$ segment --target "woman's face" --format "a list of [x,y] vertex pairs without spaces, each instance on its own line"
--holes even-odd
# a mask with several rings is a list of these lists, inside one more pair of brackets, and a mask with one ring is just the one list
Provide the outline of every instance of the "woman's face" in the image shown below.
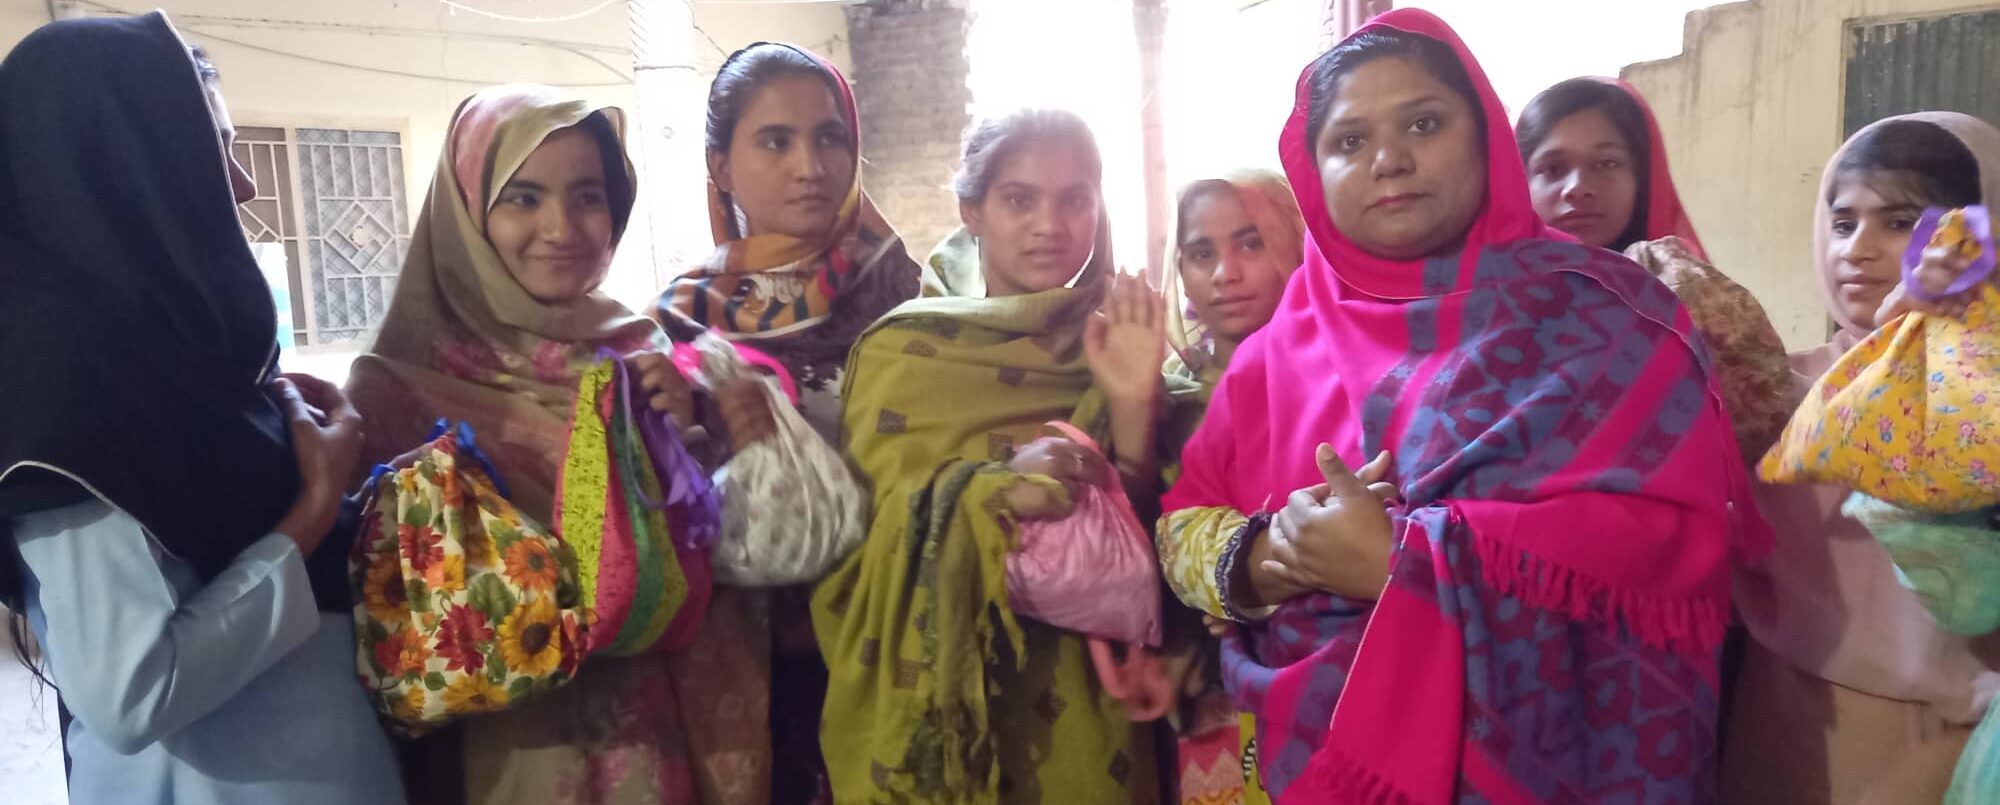
[[738,120],[727,153],[709,151],[710,175],[742,212],[750,234],[779,234],[806,240],[823,237],[832,229],[856,174],[855,135],[848,127],[845,114],[824,80],[812,75],[792,73],[775,77],[756,89]]
[[1901,279],[1901,258],[1927,202],[1901,189],[1914,184],[1891,172],[1852,172],[1837,176],[1830,208],[1830,221],[1822,263],[1823,277],[1834,290],[1834,298],[1845,320],[1870,325],[1885,298]]
[[605,163],[597,137],[582,128],[570,127],[551,133],[507,181],[487,217],[486,234],[512,276],[533,298],[548,305],[579,300],[600,285],[608,270],[616,227],[605,174]]
[[1576,112],[1558,122],[1543,142],[1528,158],[1531,199],[1541,220],[1593,247],[1607,248],[1615,244],[1631,223],[1638,195],[1638,176],[1631,146],[1602,110],[1594,108]]
[[1324,125],[1315,142],[1315,152],[1331,222],[1363,251],[1385,259],[1408,260],[1434,255],[1455,246],[1465,235],[1483,203],[1486,187],[1486,159],[1475,108],[1419,64],[1394,56],[1365,62],[1340,78]]
[[1099,190],[1086,157],[1076,148],[1059,142],[1031,142],[1001,161],[994,172],[983,201],[961,204],[962,219],[970,233],[980,239],[981,256],[989,297],[1021,295],[1063,287],[1079,274],[1093,255],[1099,220]]
[[243,204],[255,198],[257,191],[255,182],[243,165],[236,159],[233,149],[236,138],[236,130],[216,80],[203,80],[205,99],[217,128],[223,158],[225,162],[234,199],[237,204]]
[[1200,193],[1189,201],[1183,216],[1177,270],[1198,319],[1219,338],[1238,343],[1268,322],[1280,301],[1286,282],[1285,269],[1244,206],[1239,190],[1218,188]]

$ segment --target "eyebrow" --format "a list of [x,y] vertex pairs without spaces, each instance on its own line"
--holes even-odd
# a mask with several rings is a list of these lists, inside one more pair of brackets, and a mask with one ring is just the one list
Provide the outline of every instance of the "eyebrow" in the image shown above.
[[[503,185],[502,190],[521,190],[545,193],[549,191],[548,187],[536,181],[515,178],[509,180]],[[588,177],[572,182],[568,189],[603,187],[606,183],[604,179],[593,177]]]
[[1260,234],[1258,228],[1254,223],[1241,228],[1230,234],[1230,239],[1235,240],[1251,236],[1256,236]]
[[[1405,112],[1413,108],[1427,104],[1441,101],[1440,97],[1435,95],[1426,95],[1397,105],[1394,111]],[[1334,120],[1331,126],[1344,126],[1363,122],[1363,118],[1349,116]]]
[[791,135],[796,133],[797,129],[791,126],[783,124],[769,124],[756,129],[755,136]]

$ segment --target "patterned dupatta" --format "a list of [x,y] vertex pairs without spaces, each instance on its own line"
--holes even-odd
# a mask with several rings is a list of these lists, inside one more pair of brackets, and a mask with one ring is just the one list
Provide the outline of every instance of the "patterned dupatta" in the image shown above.
[[1317,594],[1289,602],[1271,619],[1224,641],[1225,678],[1241,709],[1256,714],[1258,767],[1266,788],[1284,802],[1384,802],[1699,801],[1712,798],[1718,649],[1728,617],[1728,561],[1758,552],[1768,537],[1750,510],[1730,428],[1687,314],[1664,286],[1618,255],[1577,245],[1548,231],[1531,208],[1511,129],[1484,73],[1448,25],[1426,12],[1400,9],[1361,30],[1391,29],[1441,40],[1457,54],[1472,79],[1486,122],[1488,195],[1459,252],[1409,262],[1381,259],[1354,246],[1330,221],[1307,125],[1310,67],[1304,73],[1279,149],[1310,232],[1305,260],[1272,322],[1239,349],[1182,461],[1186,474],[1164,502],[1167,511],[1218,506],[1256,513],[1319,481],[1314,446],[1329,442],[1352,467],[1382,448],[1391,450],[1401,498],[1391,580],[1375,603]]

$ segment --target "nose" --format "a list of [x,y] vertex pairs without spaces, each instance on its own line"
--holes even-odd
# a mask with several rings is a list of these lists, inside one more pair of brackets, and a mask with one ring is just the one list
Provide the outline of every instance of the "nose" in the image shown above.
[[803,183],[815,182],[827,176],[826,160],[817,147],[807,144],[796,147],[794,166],[794,179]]
[[547,203],[542,205],[537,221],[537,235],[541,240],[551,243],[561,243],[567,240],[571,232],[571,220],[565,203]]
[[1030,216],[1029,225],[1029,233],[1034,236],[1049,239],[1061,239],[1069,234],[1068,221],[1059,211],[1055,202],[1046,201],[1036,205]]
[[1563,184],[1562,197],[1564,201],[1574,203],[1578,201],[1595,198],[1596,192],[1594,186],[1587,181],[1582,170],[1572,170]]
[[1860,266],[1875,262],[1880,257],[1881,251],[1872,232],[1865,225],[1844,241],[1840,248],[1840,256],[1843,261],[1850,264]]
[[1400,177],[1414,171],[1414,163],[1410,150],[1399,141],[1392,141],[1383,144],[1376,152],[1373,167],[1374,176],[1379,179]]
[[1232,285],[1242,281],[1244,273],[1240,257],[1233,252],[1225,254],[1218,258],[1213,272],[1211,281],[1214,286],[1221,287]]

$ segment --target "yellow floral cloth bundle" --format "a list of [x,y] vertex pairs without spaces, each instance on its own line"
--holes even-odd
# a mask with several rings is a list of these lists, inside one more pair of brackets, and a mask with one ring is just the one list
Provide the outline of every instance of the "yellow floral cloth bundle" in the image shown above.
[[1952,296],[1979,288],[1963,317],[1907,313],[1866,338],[1841,357],[1808,394],[1778,442],[1762,461],[1758,473],[1766,482],[1838,484],[1902,508],[1931,513],[1967,512],[2000,503],[2000,416],[1994,416],[1989,397],[2000,397],[2000,290],[1987,281],[1994,269],[1995,251],[1986,209],[1975,207],[1944,213],[1933,209],[1924,216],[1904,257],[1904,287],[1914,298],[1930,299],[1913,275],[1926,248],[1951,247],[1976,262],[1939,296]]
[[459,718],[501,710],[561,687],[573,678],[587,648],[587,625],[574,556],[567,546],[508,502],[490,466],[478,452],[468,425],[449,430],[440,422],[440,432],[408,469],[378,468],[349,570],[355,588],[359,675],[375,705],[396,732],[412,736]]

